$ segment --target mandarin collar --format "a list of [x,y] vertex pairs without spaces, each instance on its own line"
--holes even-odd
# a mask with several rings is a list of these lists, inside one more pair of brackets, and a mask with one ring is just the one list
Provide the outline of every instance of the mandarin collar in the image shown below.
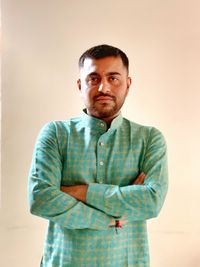
[[[107,123],[102,120],[94,117],[87,114],[85,110],[83,110],[81,115],[82,121],[85,127],[88,127],[94,130],[101,131],[105,132],[106,131],[108,130]],[[118,128],[122,123],[123,119],[121,112],[120,113],[116,118],[115,117],[111,123],[109,130],[114,130]]]

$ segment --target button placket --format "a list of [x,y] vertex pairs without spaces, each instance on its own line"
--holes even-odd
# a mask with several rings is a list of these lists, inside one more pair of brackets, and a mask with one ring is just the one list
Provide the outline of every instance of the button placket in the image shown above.
[[104,144],[102,141],[100,142],[99,143],[100,146],[104,146]]
[[104,140],[101,135],[98,141],[97,150],[97,181],[101,184],[105,183],[104,182],[105,172],[106,163],[105,165],[106,161],[105,160],[106,152],[105,150],[106,148]]
[[101,161],[98,163],[102,166],[105,164],[103,163],[105,162]]

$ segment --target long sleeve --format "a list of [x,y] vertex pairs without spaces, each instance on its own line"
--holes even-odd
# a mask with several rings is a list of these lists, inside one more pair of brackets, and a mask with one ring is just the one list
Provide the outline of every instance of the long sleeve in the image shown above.
[[166,145],[164,138],[160,132],[153,127],[150,132],[141,169],[146,175],[144,185],[131,185],[120,187],[116,185],[112,185],[92,183],[89,186],[87,196],[87,203],[95,207],[109,215],[115,217],[123,217],[132,221],[149,219],[157,216],[163,204],[167,192],[168,184]]
[[31,167],[29,177],[29,198],[30,210],[32,214],[42,217],[59,224],[63,227],[70,229],[82,229],[86,228],[95,229],[107,229],[111,218],[103,212],[79,202],[67,194],[60,191],[62,176],[62,156],[59,147],[54,123],[48,123],[41,131],[37,140],[35,148]]

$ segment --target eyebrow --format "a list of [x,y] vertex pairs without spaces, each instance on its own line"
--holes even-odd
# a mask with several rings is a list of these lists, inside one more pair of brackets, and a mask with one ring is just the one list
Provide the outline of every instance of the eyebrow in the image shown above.
[[87,75],[89,76],[95,76],[100,75],[96,72],[92,72]]
[[[116,75],[120,75],[120,76],[122,75],[118,72],[109,72],[105,75],[107,76]],[[100,75],[96,72],[91,72],[93,73],[89,73],[88,76],[98,76]]]
[[114,75],[121,75],[121,73],[117,72],[108,72],[110,73],[106,74],[107,76]]

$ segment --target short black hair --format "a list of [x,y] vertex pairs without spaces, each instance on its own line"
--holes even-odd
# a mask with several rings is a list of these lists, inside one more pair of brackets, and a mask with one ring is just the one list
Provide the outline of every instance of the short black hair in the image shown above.
[[102,45],[95,46],[87,50],[83,53],[79,59],[79,66],[80,68],[83,67],[85,59],[88,58],[95,59],[99,59],[112,56],[115,57],[120,57],[122,60],[124,66],[126,67],[127,71],[129,71],[129,60],[127,56],[123,51],[118,48],[106,44],[102,44]]

